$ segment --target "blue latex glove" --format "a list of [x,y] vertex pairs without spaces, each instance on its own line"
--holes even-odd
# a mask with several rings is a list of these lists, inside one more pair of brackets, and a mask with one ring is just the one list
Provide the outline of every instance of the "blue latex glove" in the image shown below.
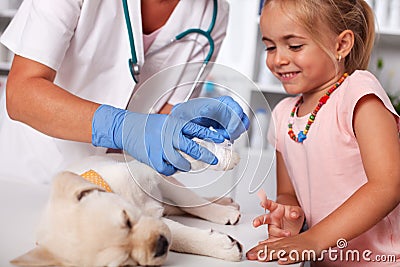
[[230,96],[222,96],[217,98],[199,98],[193,99],[187,102],[175,105],[171,113],[172,116],[175,116],[181,119],[190,121],[208,128],[213,127],[214,129],[232,142],[236,139],[249,128],[250,122],[248,117],[244,112],[241,106]]
[[190,171],[190,163],[175,150],[179,149],[194,158],[213,165],[217,163],[218,159],[209,151],[190,139],[194,137],[211,140],[217,143],[223,142],[224,138],[220,134],[205,127],[170,116],[158,114],[144,114],[136,113],[116,108],[106,105],[101,105],[96,111],[93,117],[92,124],[92,145],[110,148],[123,149],[136,159],[152,167],[157,171],[165,175],[171,175],[178,170],[185,171]]

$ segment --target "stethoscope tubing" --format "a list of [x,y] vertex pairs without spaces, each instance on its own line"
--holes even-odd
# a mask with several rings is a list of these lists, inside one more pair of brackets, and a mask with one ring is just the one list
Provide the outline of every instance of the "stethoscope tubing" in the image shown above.
[[205,59],[204,58],[204,63],[206,63],[207,64],[210,60],[213,54],[215,45],[214,42],[214,41],[211,36],[211,32],[205,31],[200,29],[196,29],[195,28],[184,31],[180,34],[179,34],[174,38],[178,41],[190,34],[197,33],[205,37],[208,41],[210,46],[209,51]]
[[214,2],[213,14],[211,22],[209,27],[207,31],[197,28],[192,28],[185,31],[177,35],[174,39],[178,41],[187,36],[191,34],[195,34],[196,33],[203,36],[208,40],[209,46],[210,46],[209,51],[203,62],[202,66],[197,74],[193,84],[189,92],[186,97],[185,96],[184,102],[186,102],[190,99],[194,92],[204,72],[207,65],[211,59],[212,56],[214,52],[215,46],[214,40],[212,38],[211,33],[214,28],[218,11],[218,5],[217,0],[213,0]]
[[[213,8],[213,13],[209,28],[205,31],[199,28],[192,28],[185,31],[175,36],[166,46],[170,45],[176,41],[178,41],[191,34],[195,34],[196,33],[205,37],[210,45],[209,51],[203,62],[202,66],[196,78],[193,86],[190,92],[187,97],[187,101],[193,93],[194,89],[198,83],[205,68],[208,63],[211,59],[214,52],[215,46],[214,40],[212,38],[211,33],[215,27],[216,19],[218,11],[218,0],[213,0],[214,7]],[[131,57],[128,61],[130,71],[135,83],[138,83],[139,81],[138,77],[140,73],[140,67],[138,62],[133,34],[129,12],[127,0],[122,0],[125,18],[129,39],[130,45]]]
[[185,31],[175,36],[175,40],[179,41],[180,40],[185,37],[191,34],[197,33],[203,36],[207,39],[210,46],[208,54],[204,60],[203,62],[206,64],[209,62],[214,52],[215,46],[214,40],[212,38],[211,34],[214,28],[216,23],[216,19],[218,11],[218,4],[217,0],[213,0],[214,5],[212,19],[210,23],[209,28],[205,31],[199,28],[192,28]]
[[134,37],[133,36],[133,32],[131,24],[130,15],[129,13],[127,0],[122,0],[124,12],[124,15],[127,27],[129,40],[130,43],[131,57],[128,61],[129,68],[132,76],[136,84],[137,82],[138,84],[138,77],[137,77],[140,73],[140,67],[139,67],[136,53]]

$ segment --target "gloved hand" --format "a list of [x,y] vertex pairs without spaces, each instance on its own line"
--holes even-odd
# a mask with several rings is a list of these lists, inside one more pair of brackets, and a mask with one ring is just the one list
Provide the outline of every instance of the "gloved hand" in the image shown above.
[[190,139],[194,137],[211,140],[217,143],[223,142],[224,138],[220,134],[205,127],[170,116],[158,114],[142,114],[116,108],[106,105],[101,105],[96,111],[93,117],[92,124],[92,145],[110,148],[123,149],[136,159],[152,167],[157,171],[165,175],[171,175],[178,170],[185,171],[190,171],[190,163],[180,155],[176,149],[181,150],[195,159],[214,165],[218,162],[218,159],[209,151]]
[[241,106],[230,96],[222,96],[217,98],[198,98],[190,100],[186,102],[175,105],[170,115],[185,120],[190,121],[208,128],[212,127],[219,133],[232,142],[236,139],[249,128],[250,122],[248,117],[244,112]]

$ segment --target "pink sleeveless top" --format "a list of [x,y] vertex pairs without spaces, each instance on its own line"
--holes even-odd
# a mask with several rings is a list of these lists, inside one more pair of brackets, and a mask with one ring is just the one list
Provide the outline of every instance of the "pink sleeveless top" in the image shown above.
[[[354,135],[352,124],[354,109],[358,101],[364,96],[370,94],[376,95],[393,114],[397,120],[400,129],[399,119],[386,93],[374,76],[367,71],[356,71],[346,79],[340,87],[333,93],[328,101],[319,112],[315,121],[311,127],[306,140],[303,144],[299,144],[290,139],[288,135],[288,121],[290,113],[298,97],[290,97],[283,100],[277,105],[273,112],[273,119],[277,135],[270,130],[270,143],[276,145],[276,149],[282,153],[284,160],[298,199],[306,215],[307,224],[311,227],[320,221],[337,208],[367,181],[357,141]],[[360,253],[361,262],[353,261],[342,262],[326,260],[322,262],[317,262],[314,266],[400,266],[400,205],[371,229],[353,240],[349,241],[346,249],[350,250],[357,249]],[[395,255],[397,263],[368,262],[362,261],[362,254],[364,250],[369,250],[373,253],[368,257],[375,261],[375,256],[384,255]],[[293,129],[296,134],[303,129],[310,115],[295,118]]]

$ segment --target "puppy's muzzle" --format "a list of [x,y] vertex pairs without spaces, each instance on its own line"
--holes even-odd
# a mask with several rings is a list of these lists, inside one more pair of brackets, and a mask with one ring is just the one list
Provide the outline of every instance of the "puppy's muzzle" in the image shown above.
[[168,240],[167,239],[164,235],[160,235],[157,241],[156,246],[155,253],[154,257],[160,257],[164,255],[168,252],[169,244]]

